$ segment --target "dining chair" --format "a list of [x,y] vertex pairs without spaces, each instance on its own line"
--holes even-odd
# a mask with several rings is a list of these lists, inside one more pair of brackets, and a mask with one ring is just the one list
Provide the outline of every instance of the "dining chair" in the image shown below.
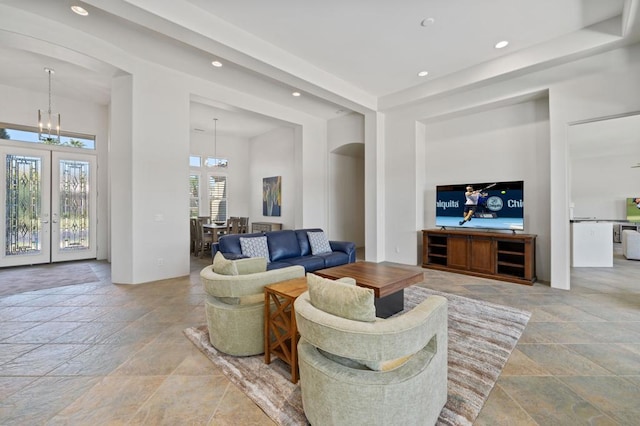
[[238,217],[230,217],[227,222],[227,227],[226,234],[235,234],[239,233],[240,218]]
[[196,251],[197,244],[198,240],[197,233],[197,219],[195,218],[190,218],[190,253],[195,253]]
[[214,234],[211,230],[204,228],[204,224],[210,223],[210,217],[199,217],[197,220],[197,247],[195,255],[202,258],[205,250],[211,247],[211,244],[215,243],[215,238]]
[[249,217],[240,217],[239,220],[239,228],[238,233],[239,233],[243,234],[248,233],[249,223]]

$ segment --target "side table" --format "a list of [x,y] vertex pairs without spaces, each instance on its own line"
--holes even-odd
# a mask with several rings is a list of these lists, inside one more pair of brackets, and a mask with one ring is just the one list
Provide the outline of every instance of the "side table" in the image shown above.
[[[298,365],[297,350],[298,336],[293,303],[298,296],[307,290],[307,279],[303,277],[264,286],[265,300],[264,316],[265,356],[265,363],[270,364],[272,352],[291,367],[291,381],[296,384],[298,380]],[[271,310],[272,302],[276,310]]]

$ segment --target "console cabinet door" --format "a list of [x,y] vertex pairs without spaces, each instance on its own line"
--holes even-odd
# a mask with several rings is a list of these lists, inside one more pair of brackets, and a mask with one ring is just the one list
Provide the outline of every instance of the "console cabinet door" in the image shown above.
[[459,236],[449,235],[447,244],[448,246],[448,267],[458,269],[469,270],[468,254],[469,242],[467,235]]
[[491,274],[495,273],[495,259],[496,257],[494,249],[494,241],[490,238],[473,238],[469,240],[470,250],[470,254],[469,269],[476,272],[487,273]]

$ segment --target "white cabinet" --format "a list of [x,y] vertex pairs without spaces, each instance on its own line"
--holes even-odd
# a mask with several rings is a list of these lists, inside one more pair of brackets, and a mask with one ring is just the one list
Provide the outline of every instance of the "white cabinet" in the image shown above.
[[595,222],[574,222],[571,227],[572,231],[572,267],[613,267],[613,243],[612,239],[613,223]]

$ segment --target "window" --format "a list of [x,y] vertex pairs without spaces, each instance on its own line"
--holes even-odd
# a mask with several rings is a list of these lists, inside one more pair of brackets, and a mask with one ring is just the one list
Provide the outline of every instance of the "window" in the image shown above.
[[224,176],[209,175],[209,199],[211,219],[214,222],[223,222],[227,220],[227,178]]
[[38,143],[63,146],[68,146],[95,150],[95,137],[87,135],[83,135],[70,133],[61,133],[60,138],[60,142],[52,142],[39,139],[38,133],[37,129],[24,126],[20,126],[8,125],[0,123],[0,138],[25,142]]
[[[211,174],[211,167],[227,167],[227,160],[209,157],[205,157],[203,162],[203,157],[192,154],[189,158],[190,169],[189,182],[190,204],[190,218],[208,215],[213,222],[225,222],[227,219],[227,176]],[[205,209],[208,205],[209,211],[200,211],[201,207]]]
[[207,160],[207,167],[221,167],[225,168],[228,167],[228,161],[229,160],[220,158],[208,157]]
[[200,195],[199,197],[200,189],[200,176],[197,174],[190,174],[189,181],[190,207],[190,218],[197,218],[199,215],[199,205]]

